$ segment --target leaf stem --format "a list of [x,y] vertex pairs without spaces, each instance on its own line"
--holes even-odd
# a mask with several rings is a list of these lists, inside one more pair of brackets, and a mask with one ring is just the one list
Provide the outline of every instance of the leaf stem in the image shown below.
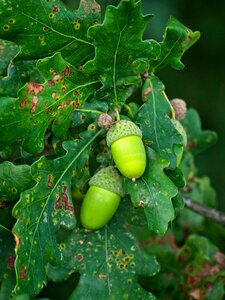
[[199,203],[188,198],[183,198],[185,205],[188,208],[194,212],[195,212],[201,215],[218,223],[221,225],[225,226],[225,213],[219,211],[213,208],[211,208]]
[[86,112],[91,113],[102,114],[103,112],[102,111],[87,109],[75,109],[75,111]]
[[175,119],[175,113],[174,109],[169,100],[165,92],[163,90],[162,94],[163,92],[163,95],[167,101],[170,107],[172,116],[172,119]]
[[119,121],[120,121],[120,115],[118,109],[115,109],[116,115],[116,120]]
[[132,111],[130,107],[128,106],[130,105],[124,104],[124,108],[128,111],[128,115],[129,113],[132,118],[134,117],[134,116]]

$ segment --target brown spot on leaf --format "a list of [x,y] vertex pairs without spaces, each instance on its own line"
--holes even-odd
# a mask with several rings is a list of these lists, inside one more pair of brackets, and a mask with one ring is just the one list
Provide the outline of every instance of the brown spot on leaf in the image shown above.
[[57,93],[55,92],[57,91],[53,91],[51,95],[52,98],[56,98]]
[[63,78],[61,75],[57,74],[55,76],[54,74],[53,81],[54,81],[58,82],[62,80]]
[[36,95],[40,94],[43,90],[44,89],[44,85],[42,84],[35,83],[33,82],[29,82],[28,84],[27,82],[26,90],[28,94],[32,94]]
[[61,198],[59,197],[58,197],[55,204],[55,209],[58,210],[62,208]]
[[74,211],[74,207],[73,206],[69,204],[69,201],[68,196],[66,191],[66,187],[65,185],[61,195],[62,199],[62,201],[64,204],[65,211],[66,210]]
[[78,261],[84,260],[82,259],[84,258],[82,254],[79,254],[76,256]]
[[152,90],[149,86],[148,89],[147,87],[143,94],[145,96],[146,96],[150,94]]
[[67,102],[63,104],[58,106],[58,110],[65,108],[69,106],[71,102],[69,99]]
[[10,255],[7,260],[7,264],[8,268],[13,269],[14,269],[15,256],[11,255]]
[[22,100],[24,101],[21,101],[20,106],[22,108],[26,106],[26,100]]
[[99,276],[99,279],[103,280],[107,278],[108,277],[104,274],[99,274],[98,278]]
[[20,279],[24,280],[25,278],[26,280],[26,270],[25,266],[22,266],[20,272]]
[[79,108],[81,105],[79,99],[76,99],[74,104],[75,108]]
[[3,27],[4,31],[8,31],[10,27],[9,25],[4,25]]
[[30,110],[31,113],[35,113],[38,105],[38,97],[35,95],[34,95],[31,102],[32,108]]
[[53,5],[52,6],[52,13],[56,13],[59,12],[59,8],[57,6]]
[[53,178],[52,174],[48,174],[48,186],[51,190],[52,189],[54,185],[53,182]]
[[69,75],[70,71],[70,68],[67,64],[65,68],[62,72],[62,74],[66,76]]
[[48,82],[51,86],[55,86],[55,82],[52,80],[48,80]]
[[126,264],[121,263],[119,266],[121,270],[122,269],[126,268]]

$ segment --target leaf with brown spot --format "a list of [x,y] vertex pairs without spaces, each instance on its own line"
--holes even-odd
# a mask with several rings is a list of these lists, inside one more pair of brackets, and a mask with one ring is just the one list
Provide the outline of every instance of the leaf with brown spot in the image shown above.
[[[9,29],[5,31],[2,25],[0,28],[0,34],[1,38],[15,42],[21,49],[19,54],[16,60],[27,60],[36,59],[48,56],[60,50],[64,58],[76,66],[81,63],[83,64],[89,59],[94,57],[94,47],[87,41],[87,31],[89,27],[100,21],[100,7],[95,0],[91,0],[81,1],[78,10],[69,9],[62,1],[55,0],[53,5],[51,1],[42,1],[38,0],[34,3],[33,1],[22,0],[18,2],[13,2],[9,0],[0,1],[0,6],[1,24],[9,25]],[[10,19],[14,20],[13,24],[9,24]],[[75,26],[79,23],[79,27]]]
[[[81,134],[79,140],[66,141],[62,144],[66,151],[65,155],[53,160],[48,159],[43,156],[31,166],[31,173],[37,184],[32,188],[23,192],[19,201],[14,207],[13,214],[17,221],[13,228],[13,232],[17,239],[16,255],[17,257],[15,267],[16,268],[17,280],[15,291],[35,295],[39,293],[43,285],[47,280],[46,271],[46,267],[49,262],[54,264],[61,260],[61,252],[64,248],[58,244],[56,238],[57,233],[60,227],[70,230],[76,226],[76,222],[71,194],[71,179],[74,172],[80,172],[85,166],[89,159],[90,146],[101,132],[101,130],[95,134],[88,132]],[[49,177],[52,183],[49,186]]]
[[9,299],[10,296],[15,285],[16,278],[15,277],[14,263],[15,259],[15,255],[14,251],[15,243],[12,233],[7,229],[1,225],[0,226],[0,279],[0,299]]
[[161,46],[161,50],[160,54],[154,62],[153,69],[157,71],[169,66],[177,70],[180,70],[184,68],[184,64],[180,61],[183,55],[193,44],[197,42],[200,37],[200,32],[198,31],[193,32],[193,31],[185,26],[174,17],[170,17],[166,25],[165,31],[163,36],[163,40],[160,44]]
[[87,80],[80,71],[69,65],[62,57],[60,53],[56,53],[51,57],[43,59],[38,61],[37,65],[40,73],[43,77],[45,81],[41,83],[28,82],[20,91],[17,99],[11,98],[1,98],[0,105],[0,112],[1,116],[0,125],[1,133],[0,142],[0,146],[7,146],[18,140],[23,140],[23,149],[30,153],[42,152],[44,145],[44,138],[47,128],[52,125],[52,130],[56,137],[64,137],[69,127],[72,120],[72,114],[79,100],[79,107],[84,103],[89,96],[95,91],[97,82]]
[[127,99],[136,89],[142,85],[142,74],[149,68],[149,64],[159,55],[160,47],[156,41],[152,40],[142,40],[144,31],[152,15],[147,15],[143,16],[141,10],[141,3],[133,0],[128,1],[121,1],[117,7],[111,5],[107,7],[103,23],[89,28],[88,33],[88,38],[96,48],[96,53],[95,58],[83,66],[84,73],[91,74],[102,82],[102,86],[97,93],[97,98],[108,102],[111,107],[117,106],[125,103]]
[[145,253],[139,246],[133,234],[133,220],[135,217],[135,224],[142,224],[144,218],[141,211],[137,212],[137,210],[131,206],[129,200],[123,199],[119,209],[109,223],[102,229],[95,231],[90,231],[77,227],[74,231],[68,238],[64,240],[65,247],[62,251],[63,256],[63,260],[55,265],[48,268],[48,277],[56,282],[68,277],[73,272],[80,272],[80,280],[78,285],[70,296],[71,299],[121,299],[122,295],[126,295],[127,299],[156,299],[153,295],[145,290],[138,284],[138,275],[154,276],[159,270],[158,263],[153,255]]

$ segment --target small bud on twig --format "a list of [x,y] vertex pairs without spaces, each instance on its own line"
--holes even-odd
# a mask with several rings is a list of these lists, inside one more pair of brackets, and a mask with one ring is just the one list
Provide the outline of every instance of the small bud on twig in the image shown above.
[[176,98],[175,98],[170,101],[170,102],[174,109],[175,113],[175,117],[177,120],[181,120],[185,118],[187,110],[186,102],[184,100]]
[[105,113],[104,113],[100,115],[97,121],[98,122],[98,126],[101,128],[110,128],[112,124],[113,120],[112,122],[112,117],[109,115]]

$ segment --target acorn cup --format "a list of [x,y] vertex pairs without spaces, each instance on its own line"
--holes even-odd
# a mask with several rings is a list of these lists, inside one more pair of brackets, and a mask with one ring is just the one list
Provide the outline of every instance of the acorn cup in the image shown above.
[[81,224],[88,229],[95,230],[100,228],[104,226],[112,217],[115,213],[119,205],[121,197],[123,196],[122,181],[121,177],[113,166],[108,166],[110,167],[103,168],[99,171],[90,179],[89,184],[90,186],[86,194],[82,203],[80,217]]
[[130,178],[134,181],[144,173],[146,166],[146,154],[145,147],[142,140],[142,133],[138,126],[134,123],[128,120],[121,120],[116,122],[114,126],[110,128],[107,134],[106,138],[107,144],[111,149],[113,159],[117,167],[123,176]]

